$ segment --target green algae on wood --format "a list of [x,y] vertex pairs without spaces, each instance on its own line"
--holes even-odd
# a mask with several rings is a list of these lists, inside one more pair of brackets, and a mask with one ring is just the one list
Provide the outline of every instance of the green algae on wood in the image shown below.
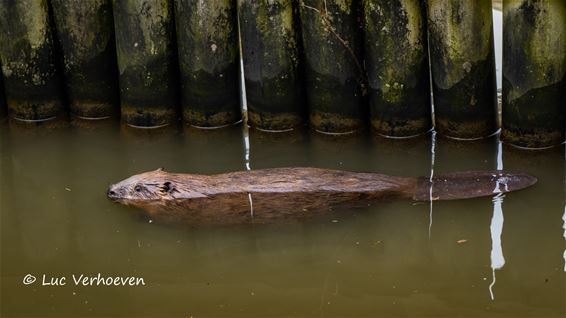
[[91,0],[87,1],[69,0],[51,0],[58,37],[63,57],[64,72],[70,111],[75,116],[88,119],[98,119],[117,115],[118,90],[117,81],[117,71],[112,6],[110,0]]
[[561,144],[565,140],[566,97],[566,1],[542,1],[506,0],[503,4],[503,81],[502,134],[504,141],[516,146],[528,148],[545,148]]
[[239,88],[238,81],[239,71],[238,36],[236,0],[211,0],[207,1],[191,0],[175,0],[175,16],[177,28],[177,35],[178,51],[181,79],[181,102],[183,110],[183,116],[186,123],[200,127],[217,127],[231,124],[241,120],[241,113],[239,101]]
[[428,131],[432,128],[430,97],[430,88],[427,41],[426,22],[426,10],[421,0],[363,0],[364,19],[365,63],[368,79],[368,90],[370,110],[370,118],[373,128],[381,135],[396,137],[406,137],[418,135]]
[[113,7],[119,78],[122,120],[131,126],[144,127],[155,127],[170,124],[176,119],[177,92],[174,38],[174,28],[172,3],[167,0],[113,0]]
[[0,5],[0,57],[4,79],[7,102],[10,114],[13,118],[28,121],[51,119],[64,112],[63,95],[60,76],[57,71],[53,47],[53,37],[49,19],[47,0],[1,0]]
[[436,128],[439,133],[445,136],[464,139],[475,139],[485,137],[497,132],[497,113],[495,67],[492,22],[492,9],[490,0],[428,0],[428,7],[430,51],[430,58],[432,71],[435,119]]
[[305,60],[306,84],[311,126],[318,131],[330,133],[344,133],[354,131],[362,127],[365,110],[363,89],[364,77],[361,42],[362,26],[360,22],[359,2],[355,0],[300,0],[300,12]]
[[306,109],[300,55],[300,43],[297,25],[296,0],[238,0],[239,19],[244,67],[244,72],[249,121],[252,126],[265,130],[285,130],[294,128],[303,124],[305,120]]

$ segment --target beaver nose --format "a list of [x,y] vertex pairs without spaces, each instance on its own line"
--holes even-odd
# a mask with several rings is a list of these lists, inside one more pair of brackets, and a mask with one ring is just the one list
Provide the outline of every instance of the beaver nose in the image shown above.
[[111,187],[109,187],[106,194],[107,194],[107,197],[113,199],[117,197],[117,193],[111,189],[113,188]]

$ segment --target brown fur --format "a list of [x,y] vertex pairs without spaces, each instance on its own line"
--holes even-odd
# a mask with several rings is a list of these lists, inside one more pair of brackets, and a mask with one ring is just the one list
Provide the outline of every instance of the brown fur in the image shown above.
[[[276,220],[301,218],[320,214],[339,206],[353,206],[365,205],[372,202],[400,198],[420,200],[437,199],[453,199],[492,195],[500,182],[505,182],[505,187],[499,187],[500,192],[506,192],[523,188],[536,182],[535,178],[525,175],[509,174],[501,172],[466,172],[447,175],[434,178],[431,184],[427,178],[396,177],[374,173],[362,173],[312,168],[278,168],[262,170],[243,171],[214,175],[204,175],[169,173],[160,169],[136,175],[110,187],[107,195],[115,201],[145,209],[154,219],[191,224],[203,224],[269,223]],[[457,191],[451,192],[451,187]]]

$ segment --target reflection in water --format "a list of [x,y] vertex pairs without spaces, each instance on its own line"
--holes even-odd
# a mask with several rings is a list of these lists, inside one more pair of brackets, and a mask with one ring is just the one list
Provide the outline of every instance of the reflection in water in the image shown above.
[[435,157],[436,145],[436,131],[433,130],[431,134],[431,166],[429,182],[430,183],[429,196],[429,226],[428,231],[429,239],[431,238],[431,234],[433,218],[433,201],[432,197],[433,189],[433,182],[432,182],[434,174]]
[[[247,170],[251,170],[250,163],[250,150],[249,133],[249,129],[247,117],[247,100],[243,67],[243,61],[244,60],[240,59],[240,75],[239,79],[240,91],[240,104],[242,109],[243,117],[244,117],[242,126],[244,147],[244,153],[245,165]],[[240,44],[240,55],[241,53],[241,42]]]
[[[495,271],[496,269],[500,269],[504,266],[505,262],[502,249],[501,238],[503,227],[504,219],[502,207],[504,195],[499,190],[500,183],[498,181],[493,193],[497,193],[492,200],[493,204],[493,214],[490,226],[492,244],[491,255],[492,281],[489,288],[491,299],[494,300],[493,288],[496,282]],[[495,51],[497,52],[495,57],[496,61],[497,85],[498,91],[502,88],[502,55],[499,53],[502,52],[502,11],[494,9],[492,12],[493,18],[494,40]],[[497,138],[497,170],[503,170],[502,142],[499,135]]]
[[243,133],[244,153],[244,159],[246,170],[251,170],[250,159],[250,148],[249,133],[249,129],[246,123],[244,123],[243,128]]
[[503,165],[502,146],[502,142],[500,139],[500,137],[498,137],[497,144],[498,148],[497,149],[497,170],[503,170]]
[[[564,237],[566,241],[566,206],[565,204],[563,219]],[[565,249],[563,257],[564,257],[565,264],[564,265],[564,270],[566,273],[566,249]]]
[[[250,157],[250,146],[249,133],[249,129],[248,125],[244,121],[243,128],[243,132],[244,154],[244,161],[246,170],[251,170]],[[251,193],[248,193],[248,197],[250,209],[250,215],[253,219],[254,216],[253,207],[253,202]]]
[[[251,170],[250,159],[250,148],[249,131],[249,127],[247,121],[247,100],[246,93],[244,76],[243,67],[243,61],[244,60],[240,59],[240,76],[239,80],[240,88],[240,103],[244,116],[243,125],[243,135],[244,157],[244,161],[246,170]],[[253,209],[253,202],[251,193],[248,193],[249,204],[250,208],[250,215],[253,219],[254,214]],[[241,53],[241,42],[240,44],[240,55]]]
[[501,236],[503,228],[504,218],[503,214],[502,205],[504,196],[501,192],[493,198],[494,211],[493,209],[493,215],[490,226],[492,242],[491,258],[492,278],[492,282],[489,287],[490,295],[492,300],[494,300],[493,288],[496,282],[495,271],[496,269],[500,269],[504,266],[505,262],[502,250],[501,240]]
[[[491,255],[492,281],[489,286],[489,290],[492,301],[495,299],[493,291],[493,288],[496,282],[495,270],[500,269],[504,266],[505,262],[502,249],[501,238],[503,227],[504,219],[502,206],[504,195],[500,190],[500,185],[498,180],[494,192],[496,194],[493,199],[493,214],[490,227],[492,243]],[[502,143],[498,137],[497,156],[497,170],[503,170]]]
[[253,202],[251,193],[248,193],[248,197],[250,209],[250,216],[253,218],[254,217]]

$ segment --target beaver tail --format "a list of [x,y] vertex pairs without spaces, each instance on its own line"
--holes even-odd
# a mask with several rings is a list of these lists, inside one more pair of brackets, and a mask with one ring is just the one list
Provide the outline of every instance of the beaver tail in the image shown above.
[[497,194],[520,190],[535,184],[537,182],[537,178],[524,173],[515,173],[503,171],[467,171],[465,172],[458,172],[440,175],[432,178],[426,177],[421,177],[417,178],[416,186],[412,199],[418,201],[463,199],[487,196],[493,196]]

